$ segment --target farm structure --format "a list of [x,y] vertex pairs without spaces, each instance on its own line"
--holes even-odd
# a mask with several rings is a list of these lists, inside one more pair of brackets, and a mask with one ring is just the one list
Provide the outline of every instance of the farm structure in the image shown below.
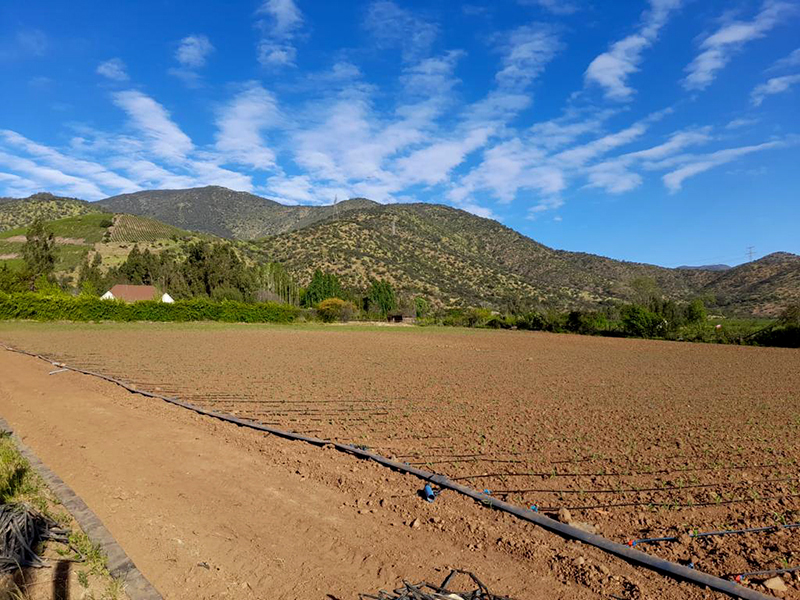
[[[794,350],[669,343],[522,332],[398,329],[139,325],[63,327],[31,324],[2,326],[1,341],[80,367],[114,376],[143,389],[171,395],[204,407],[296,432],[365,446],[385,456],[440,473],[509,502],[590,526],[603,536],[721,577],[796,566],[800,561],[800,511],[798,472],[800,423],[800,355]],[[796,573],[784,575],[791,594],[800,592]],[[700,533],[745,531],[756,531],[704,536]],[[152,340],[157,333],[160,345],[153,351]],[[448,502],[446,492],[434,501]]]

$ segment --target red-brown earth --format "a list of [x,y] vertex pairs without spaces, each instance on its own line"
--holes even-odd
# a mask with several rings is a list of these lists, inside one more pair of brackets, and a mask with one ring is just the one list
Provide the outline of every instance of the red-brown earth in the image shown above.
[[[647,537],[677,536],[679,541],[637,545],[641,549],[719,576],[800,565],[800,528],[694,540],[687,533],[789,524],[800,521],[798,490],[800,443],[800,352],[792,350],[628,340],[522,332],[496,332],[447,329],[223,325],[74,325],[4,324],[0,326],[1,342],[129,381],[140,388],[176,396],[196,404],[310,435],[364,445],[381,454],[437,471],[509,501],[555,515],[566,507],[574,520],[591,523],[601,535],[620,542]],[[784,575],[787,591],[778,596],[800,597],[800,577]],[[765,592],[759,577],[749,583]]]

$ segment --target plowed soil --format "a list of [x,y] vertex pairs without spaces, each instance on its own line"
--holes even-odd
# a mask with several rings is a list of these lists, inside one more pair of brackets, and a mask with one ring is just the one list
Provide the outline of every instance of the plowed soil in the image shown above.
[[[488,332],[408,328],[218,326],[214,325],[14,325],[0,325],[0,341],[84,368],[119,377],[143,389],[174,395],[199,405],[303,433],[364,445],[382,454],[437,471],[515,503],[555,514],[566,507],[572,519],[592,524],[601,535],[622,542],[643,538],[676,536],[677,542],[638,543],[638,548],[719,576],[800,566],[800,528],[783,528],[799,521],[800,352],[791,350],[611,339],[523,332]],[[688,533],[776,526],[768,532],[693,538]],[[800,575],[782,577],[788,589],[777,596],[800,597]],[[747,583],[770,594],[759,582],[768,577],[752,577]]]

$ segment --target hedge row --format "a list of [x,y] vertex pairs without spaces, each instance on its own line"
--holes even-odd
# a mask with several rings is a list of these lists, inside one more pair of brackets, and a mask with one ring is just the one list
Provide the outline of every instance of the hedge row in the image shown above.
[[205,299],[178,300],[173,305],[156,301],[142,301],[129,304],[118,300],[102,300],[92,297],[51,296],[33,293],[0,294],[0,320],[77,321],[156,321],[163,322],[212,321],[258,323],[274,322],[281,323],[293,322],[302,314],[301,310],[293,306],[274,303],[261,303],[253,304],[231,301],[217,302]]

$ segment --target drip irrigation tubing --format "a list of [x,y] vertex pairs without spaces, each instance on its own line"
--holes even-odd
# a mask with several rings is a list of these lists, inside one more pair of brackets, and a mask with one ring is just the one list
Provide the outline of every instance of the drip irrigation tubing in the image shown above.
[[[689,472],[710,471],[750,470],[764,468],[792,467],[792,464],[771,463],[773,464],[738,465],[707,467],[675,468],[646,471],[613,472],[535,472],[506,474],[506,476],[526,476],[551,477],[620,477],[647,476]],[[453,478],[457,480],[462,480],[479,477],[494,476],[492,475],[472,475]],[[448,461],[438,461],[442,463],[469,462],[483,462],[479,460],[463,461],[458,460]],[[420,461],[412,464],[435,464]]]
[[657,503],[651,502],[629,502],[609,504],[587,505],[556,507],[542,507],[540,510],[547,512],[553,512],[563,508],[570,510],[588,510],[614,508],[637,507],[645,506],[649,507],[666,508],[692,508],[746,503],[785,499],[790,498],[800,497],[800,493],[795,494],[789,494],[782,496],[775,496],[752,498],[742,498],[730,500],[726,500],[702,502],[698,502],[683,504],[664,502]]
[[800,571],[800,566],[796,566],[794,567],[777,569],[733,574],[731,576],[735,581],[740,582],[755,576],[756,577],[762,577],[772,575],[776,575]]
[[736,487],[751,485],[800,481],[800,478],[781,478],[777,479],[758,480],[747,482],[719,482],[703,484],[695,484],[678,487],[676,486],[670,486],[658,488],[626,488],[618,490],[612,489],[587,490],[551,489],[529,489],[507,490],[495,490],[495,495],[508,495],[517,494],[540,493],[579,494],[589,495],[602,494],[646,493],[653,492],[671,492],[689,489],[721,487],[721,486]]
[[[735,530],[724,530],[705,532],[689,533],[689,537],[694,538],[701,538],[732,535],[740,535],[752,533],[773,533],[785,529],[800,528],[800,523],[793,523],[785,525],[776,525],[753,528],[747,528]],[[646,543],[669,542],[674,542],[679,540],[679,536],[669,536],[665,537],[645,538],[629,540],[628,544],[631,548],[641,544]]]
[[685,580],[745,600],[770,600],[768,596],[734,582],[701,572],[691,568],[653,556],[553,519],[533,510],[516,506],[450,480],[447,476],[426,471],[353,446],[261,425],[250,421],[190,404],[175,398],[137,389],[118,379],[98,373],[69,366],[41,355],[3,345],[6,350],[38,358],[55,366],[98,378],[119,386],[128,391],[150,398],[159,399],[202,415],[208,416],[244,427],[268,433],[284,439],[302,441],[318,447],[332,447],[341,452],[378,463],[396,471],[416,476],[424,481],[469,497],[487,507],[502,511],[564,537],[576,540],[598,548],[633,563],[681,580]]

